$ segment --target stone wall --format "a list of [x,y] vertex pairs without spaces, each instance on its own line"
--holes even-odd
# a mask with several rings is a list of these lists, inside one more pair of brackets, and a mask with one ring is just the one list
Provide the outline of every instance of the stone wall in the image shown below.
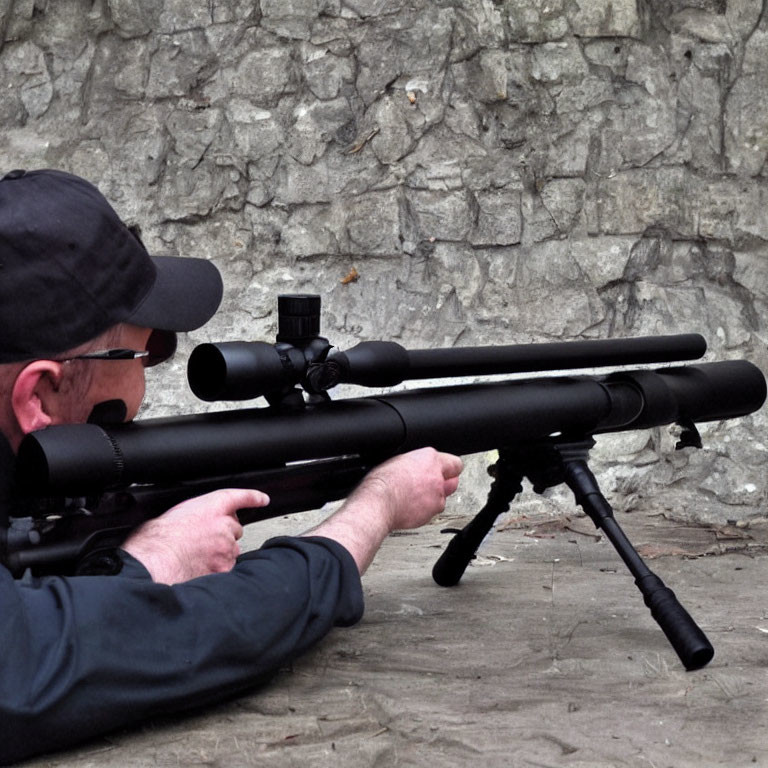
[[[184,0],[0,0],[0,169],[60,167],[95,181],[127,220],[139,224],[151,250],[214,259],[226,277],[226,299],[222,315],[183,344],[185,353],[200,339],[273,339],[276,293],[317,291],[324,296],[324,332],[342,348],[362,339],[392,339],[410,347],[505,343],[696,331],[708,337],[711,359],[746,357],[768,372],[768,227],[765,161],[768,147],[768,21],[763,4],[748,0]],[[667,429],[602,439],[596,453],[606,486],[619,508],[661,509],[677,516],[721,520],[767,515],[766,410],[737,424],[705,426],[705,451],[676,453]],[[182,361],[148,394],[151,415],[201,407],[186,391]]]

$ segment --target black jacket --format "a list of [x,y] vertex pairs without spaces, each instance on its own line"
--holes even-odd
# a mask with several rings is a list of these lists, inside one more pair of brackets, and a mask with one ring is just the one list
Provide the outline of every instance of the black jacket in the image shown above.
[[[258,683],[290,659],[302,653],[335,626],[348,626],[359,620],[364,609],[358,570],[350,554],[336,542],[320,537],[280,537],[269,540],[259,550],[244,555],[230,573],[206,576],[175,586],[156,585],[140,563],[125,553],[123,571],[117,576],[50,577],[16,580],[0,565],[0,764],[16,761],[41,752],[58,749],[152,715],[172,712],[214,701]],[[13,455],[0,435],[0,514],[7,512],[12,499],[10,489]]]

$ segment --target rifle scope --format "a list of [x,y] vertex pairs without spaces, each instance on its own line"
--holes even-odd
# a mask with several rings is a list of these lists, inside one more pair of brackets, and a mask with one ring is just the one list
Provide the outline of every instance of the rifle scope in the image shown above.
[[404,381],[449,377],[465,377],[543,371],[553,371],[691,360],[701,358],[706,350],[706,341],[700,334],[692,334],[499,346],[408,350],[395,342],[375,341],[362,342],[343,352],[319,335],[320,297],[316,295],[282,295],[278,297],[279,330],[276,344],[243,341],[201,344],[193,351],[188,364],[188,380],[193,393],[204,401],[243,400],[285,392],[299,384],[309,393],[325,392],[338,384],[345,383],[373,387],[391,387]]

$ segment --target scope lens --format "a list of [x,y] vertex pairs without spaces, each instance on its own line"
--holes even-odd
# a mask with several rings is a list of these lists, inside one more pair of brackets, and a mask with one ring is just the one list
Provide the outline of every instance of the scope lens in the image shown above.
[[188,361],[188,381],[193,392],[200,400],[211,401],[220,399],[221,392],[226,382],[227,372],[227,366],[224,356],[215,344],[201,344],[194,349]]
[[187,372],[190,388],[197,397],[206,401],[251,399],[281,390],[286,386],[296,383],[282,363],[280,355],[273,345],[262,342],[224,342],[216,344],[202,344],[194,349],[189,359]]

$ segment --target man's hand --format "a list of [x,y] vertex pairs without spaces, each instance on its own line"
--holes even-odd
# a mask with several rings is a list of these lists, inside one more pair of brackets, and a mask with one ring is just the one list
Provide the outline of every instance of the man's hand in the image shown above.
[[155,582],[167,584],[179,583],[199,576],[231,570],[240,552],[238,541],[244,532],[236,514],[238,509],[267,506],[269,497],[260,491],[240,489],[228,489],[217,491],[183,502],[138,528],[124,543],[122,548],[142,563],[150,573]]
[[357,564],[361,574],[365,571],[387,535],[393,530],[415,528],[425,524],[445,508],[446,498],[456,490],[463,464],[459,457],[425,448],[392,458],[370,472],[337,512],[317,527],[303,535],[325,536],[340,543],[351,553]]
[[423,448],[391,459],[372,470],[361,484],[354,494],[378,495],[389,510],[388,531],[421,527],[445,509],[446,498],[457,490],[463,463],[460,458],[451,454],[441,453],[431,448]]

